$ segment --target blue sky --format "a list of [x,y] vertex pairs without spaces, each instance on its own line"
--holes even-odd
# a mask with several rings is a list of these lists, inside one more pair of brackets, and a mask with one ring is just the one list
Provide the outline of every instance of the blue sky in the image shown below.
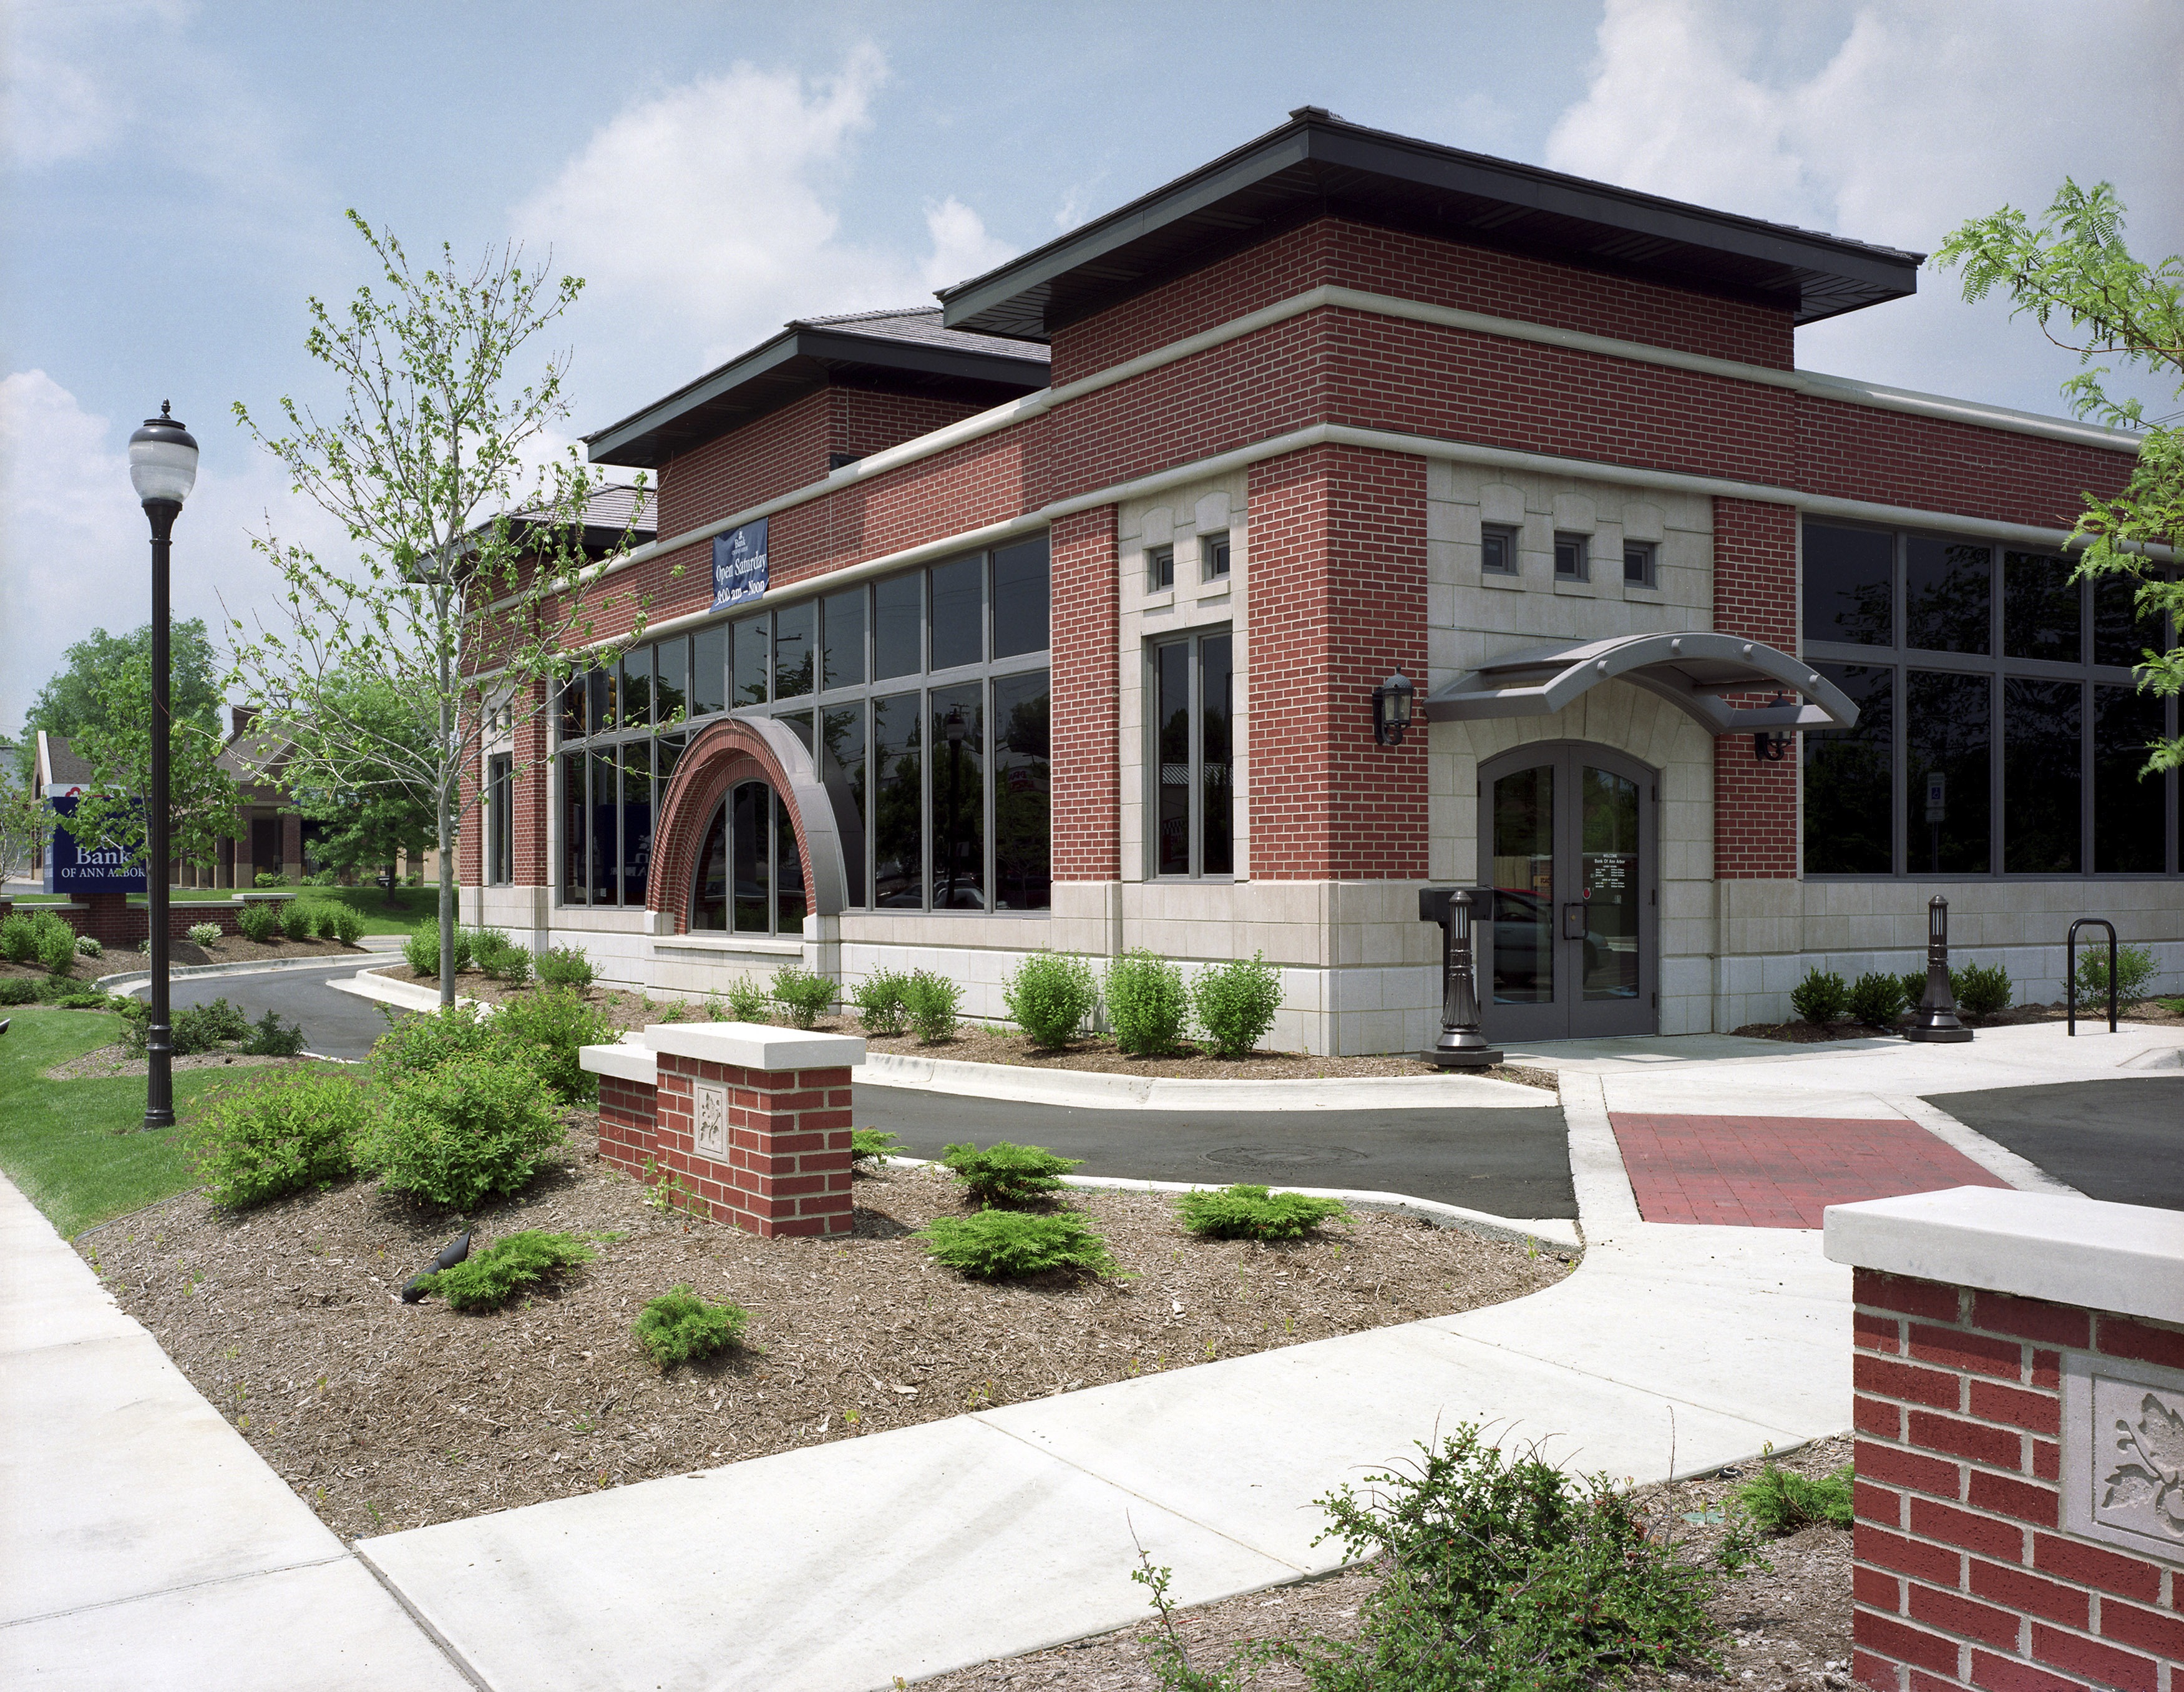
[[[338,536],[292,496],[229,417],[231,403],[325,397],[302,348],[306,295],[337,299],[370,276],[342,212],[352,205],[418,247],[448,239],[466,256],[511,236],[590,282],[564,338],[575,352],[570,437],[599,427],[762,338],[788,316],[917,300],[1228,149],[1311,102],[1365,123],[1771,218],[1919,250],[2001,202],[2043,206],[2064,173],[2117,182],[2142,256],[2184,248],[2184,8],[2169,0],[1740,4],[1729,0],[1568,0],[1568,3],[949,4],[185,4],[160,0],[0,0],[8,90],[0,241],[0,730],[11,728],[70,640],[144,620],[144,528],[127,487],[123,445],[135,423],[169,398],[204,445],[199,489],[176,533],[177,614],[247,613],[270,584],[246,537],[269,523],[340,564]],[[1920,297],[1801,332],[1804,366],[2052,412],[2071,360],[1930,272]],[[2095,98],[2059,87],[2059,66],[2099,64]]]

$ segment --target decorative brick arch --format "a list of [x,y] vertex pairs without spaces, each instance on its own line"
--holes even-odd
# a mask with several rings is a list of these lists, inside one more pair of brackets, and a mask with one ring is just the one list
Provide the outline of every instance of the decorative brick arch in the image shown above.
[[773,718],[754,718],[719,720],[697,733],[682,755],[660,801],[647,896],[648,908],[671,916],[676,933],[687,932],[696,859],[715,812],[734,785],[753,779],[766,782],[788,810],[803,866],[808,908],[815,916],[836,914],[844,907],[847,882],[833,811],[809,752],[789,728]]

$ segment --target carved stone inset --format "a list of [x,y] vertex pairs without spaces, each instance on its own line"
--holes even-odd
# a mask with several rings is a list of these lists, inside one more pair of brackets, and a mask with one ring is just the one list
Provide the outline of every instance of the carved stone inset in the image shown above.
[[727,1089],[722,1084],[693,1082],[693,1147],[694,1154],[726,1163],[729,1157]]
[[2063,1500],[2064,1525],[2070,1531],[2184,1566],[2184,1372],[2122,1360],[2075,1354],[2067,1359],[2063,1385]]

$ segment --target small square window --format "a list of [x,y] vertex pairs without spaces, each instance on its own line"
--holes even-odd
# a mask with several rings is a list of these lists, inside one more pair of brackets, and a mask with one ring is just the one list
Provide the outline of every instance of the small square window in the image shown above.
[[1155,590],[1173,588],[1174,584],[1174,548],[1170,545],[1150,549],[1148,554],[1149,586]]
[[1207,580],[1227,578],[1230,571],[1230,538],[1227,531],[1204,536],[1201,541],[1203,578]]
[[1481,531],[1481,567],[1485,573],[1515,577],[1518,572],[1517,531],[1510,527],[1485,524]]
[[1582,534],[1557,533],[1555,538],[1555,574],[1557,579],[1580,581],[1589,580],[1589,537]]
[[1625,542],[1624,548],[1624,579],[1626,584],[1652,588],[1656,586],[1657,545],[1648,542]]

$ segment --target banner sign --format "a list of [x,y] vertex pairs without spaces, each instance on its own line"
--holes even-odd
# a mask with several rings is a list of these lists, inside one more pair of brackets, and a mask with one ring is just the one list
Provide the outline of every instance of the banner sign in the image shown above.
[[[126,855],[117,847],[82,847],[64,828],[55,826],[46,857],[43,887],[47,893],[70,895],[93,893],[141,893],[148,891],[144,872],[127,866]],[[49,800],[53,810],[63,818],[71,815],[78,804],[75,792]]]
[[762,518],[713,539],[713,609],[759,597],[766,592],[768,582],[767,542],[767,520]]

